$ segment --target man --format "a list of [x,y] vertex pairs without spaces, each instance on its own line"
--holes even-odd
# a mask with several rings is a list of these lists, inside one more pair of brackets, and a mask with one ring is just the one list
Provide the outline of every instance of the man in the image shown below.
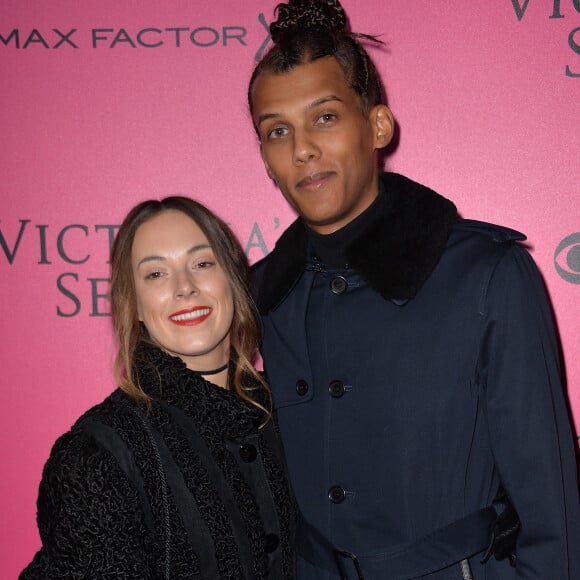
[[[580,515],[573,443],[560,381],[557,343],[541,279],[529,255],[516,243],[525,237],[504,227],[458,219],[454,205],[434,192],[399,175],[379,172],[378,153],[392,138],[394,123],[390,110],[382,103],[379,78],[366,52],[346,28],[346,16],[338,3],[305,0],[281,5],[271,29],[274,46],[257,67],[250,82],[249,103],[266,170],[300,217],[281,236],[273,252],[255,267],[257,303],[263,318],[263,359],[273,393],[293,486],[307,526],[298,566],[298,578],[325,579],[344,577],[372,580],[421,578],[440,579],[580,579]],[[503,531],[516,545],[502,546]]]

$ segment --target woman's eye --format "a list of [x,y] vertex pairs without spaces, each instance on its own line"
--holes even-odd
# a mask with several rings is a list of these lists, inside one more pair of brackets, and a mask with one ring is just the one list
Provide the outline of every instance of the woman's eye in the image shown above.
[[197,268],[202,269],[206,269],[214,265],[214,262],[207,260],[206,261],[202,261],[197,263],[196,266]]
[[163,273],[159,271],[153,271],[146,275],[146,279],[152,280],[155,279],[162,277]]

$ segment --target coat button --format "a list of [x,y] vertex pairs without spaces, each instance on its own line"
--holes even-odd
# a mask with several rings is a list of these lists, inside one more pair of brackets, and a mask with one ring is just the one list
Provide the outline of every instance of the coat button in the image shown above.
[[253,462],[256,458],[258,453],[256,448],[253,444],[245,443],[240,446],[238,451],[241,458],[245,463],[249,463]]
[[278,547],[280,543],[279,537],[276,534],[270,533],[265,536],[264,549],[266,553],[271,553],[275,551]]
[[330,288],[332,292],[336,295],[342,294],[347,291],[348,284],[345,278],[341,276],[336,276],[331,280],[330,284]]
[[332,486],[328,492],[328,496],[331,502],[335,504],[340,504],[345,500],[346,494],[345,490],[340,486]]
[[334,398],[340,398],[344,395],[345,391],[345,386],[343,382],[338,380],[333,380],[330,384],[328,388],[329,394]]
[[309,388],[308,383],[304,380],[303,379],[299,379],[296,383],[296,391],[299,396],[303,396],[307,394]]

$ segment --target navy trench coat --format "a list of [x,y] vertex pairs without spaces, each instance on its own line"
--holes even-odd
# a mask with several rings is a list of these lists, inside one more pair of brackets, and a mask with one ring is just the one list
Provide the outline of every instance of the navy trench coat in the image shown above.
[[[381,193],[372,206],[373,223],[347,254],[350,266],[330,270],[311,255],[305,225],[298,219],[283,235],[273,252],[255,267],[256,293],[263,321],[263,359],[273,393],[293,485],[304,518],[333,545],[356,555],[365,580],[402,580],[408,578],[498,580],[516,579],[571,580],[580,579],[580,516],[574,446],[561,380],[558,345],[544,288],[536,266],[518,242],[526,238],[514,231],[484,223],[457,219],[453,204],[424,187],[394,173],[381,176]],[[516,545],[517,566],[490,557],[481,563],[491,535],[490,524],[466,524],[464,518],[492,505],[501,485],[522,520]],[[306,555],[298,560],[298,580],[328,580],[339,577],[331,563]],[[465,524],[439,544],[430,540],[432,534],[459,520]],[[415,551],[417,540],[426,542],[432,554],[425,559]],[[406,552],[410,565],[392,565],[392,556]],[[348,578],[356,578],[349,557],[344,564]]]

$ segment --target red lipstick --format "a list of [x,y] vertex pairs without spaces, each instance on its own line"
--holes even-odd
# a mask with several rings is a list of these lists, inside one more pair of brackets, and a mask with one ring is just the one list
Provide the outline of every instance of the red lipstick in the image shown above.
[[180,326],[193,326],[201,323],[207,319],[211,314],[213,310],[211,307],[205,306],[193,307],[195,308],[181,310],[171,314],[168,318],[173,323]]

